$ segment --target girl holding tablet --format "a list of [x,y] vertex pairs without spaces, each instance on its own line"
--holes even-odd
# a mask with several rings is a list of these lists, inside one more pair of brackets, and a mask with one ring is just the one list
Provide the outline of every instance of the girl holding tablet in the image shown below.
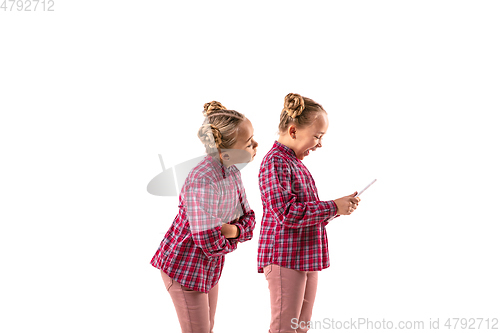
[[322,147],[322,139],[328,128],[328,116],[322,106],[311,99],[290,93],[285,98],[284,107],[280,115],[279,137],[262,161],[259,173],[259,184],[263,206],[263,214],[258,247],[258,273],[264,273],[269,285],[271,304],[271,314],[270,333],[283,332],[307,332],[303,324],[298,327],[294,323],[306,323],[311,320],[318,280],[318,272],[330,266],[326,229],[329,219],[341,215],[349,215],[356,209],[360,199],[356,193],[334,200],[320,201],[313,177],[302,161],[306,156]]

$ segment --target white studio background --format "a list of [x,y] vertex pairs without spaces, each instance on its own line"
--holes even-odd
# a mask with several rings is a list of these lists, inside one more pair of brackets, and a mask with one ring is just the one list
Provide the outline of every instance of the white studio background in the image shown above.
[[[329,113],[330,126],[322,147],[303,161],[314,175],[322,200],[334,199],[359,190],[376,177],[378,181],[363,195],[361,204],[353,216],[337,218],[328,225],[331,267],[321,273],[313,319],[321,322],[324,318],[425,321],[441,318],[441,331],[446,318],[498,318],[500,307],[498,172],[500,64],[500,3],[493,1],[298,1],[208,2],[154,1],[55,1],[54,12],[0,11],[1,60],[0,79],[0,137],[2,141],[0,242],[2,269],[0,289],[2,308],[1,332],[180,332],[175,311],[157,270],[148,264],[177,211],[177,198],[148,195],[145,185],[162,170],[157,154],[162,154],[167,168],[204,153],[196,133],[202,121],[202,105],[214,99],[245,114],[252,122],[259,145],[257,159],[242,171],[246,192],[258,218],[254,239],[227,256],[221,282],[215,329],[219,332],[267,332],[269,321],[269,298],[265,277],[256,273],[256,252],[262,211],[257,179],[260,162],[273,143],[284,96],[293,91],[320,102]],[[332,331],[322,327],[313,332]]]

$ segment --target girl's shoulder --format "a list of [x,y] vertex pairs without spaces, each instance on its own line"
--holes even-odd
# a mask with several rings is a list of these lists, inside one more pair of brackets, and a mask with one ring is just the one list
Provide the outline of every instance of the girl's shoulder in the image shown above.
[[281,152],[277,150],[271,149],[265,156],[263,159],[263,163],[265,162],[269,163],[270,162],[275,162],[282,163],[287,160],[287,157]]
[[294,155],[292,157],[293,151],[291,154],[290,148],[284,149],[276,142],[266,155],[264,157],[262,161],[261,166],[263,165],[272,163],[279,164],[293,165],[297,160]]
[[265,156],[261,162],[259,174],[261,175],[266,174],[270,172],[274,172],[283,173],[290,173],[295,168],[293,160],[286,154],[280,151],[275,149],[271,149]]
[[209,155],[207,155],[197,164],[191,169],[187,175],[185,182],[192,184],[197,183],[204,184],[217,183],[222,177],[222,171]]

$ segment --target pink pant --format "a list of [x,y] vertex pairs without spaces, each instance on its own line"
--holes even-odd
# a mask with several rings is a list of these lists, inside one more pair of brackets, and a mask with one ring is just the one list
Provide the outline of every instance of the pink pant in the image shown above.
[[208,293],[204,293],[192,290],[181,285],[168,276],[166,273],[160,270],[165,285],[173,301],[181,328],[182,333],[213,333],[214,319],[216,309],[218,294],[218,283]]
[[264,267],[264,273],[269,285],[271,304],[271,321],[269,333],[300,333],[309,331],[306,327],[307,322],[311,320],[312,312],[316,294],[318,279],[318,272],[314,271],[308,272],[295,270],[272,264]]

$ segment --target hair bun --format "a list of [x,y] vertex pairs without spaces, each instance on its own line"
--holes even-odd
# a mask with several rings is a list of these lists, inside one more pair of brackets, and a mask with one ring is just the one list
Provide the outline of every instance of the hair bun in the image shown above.
[[302,96],[298,94],[290,93],[285,97],[284,102],[284,106],[283,110],[287,112],[287,113],[290,117],[295,118],[301,115],[302,112],[305,108],[304,100]]
[[226,106],[225,108],[221,103],[216,101],[211,101],[213,102],[205,103],[204,106],[203,116],[208,116],[211,114],[221,110],[226,110]]
[[201,142],[206,146],[213,149],[217,148],[221,145],[222,141],[222,136],[219,130],[214,126],[210,124],[206,124],[202,125],[198,132],[198,136]]

